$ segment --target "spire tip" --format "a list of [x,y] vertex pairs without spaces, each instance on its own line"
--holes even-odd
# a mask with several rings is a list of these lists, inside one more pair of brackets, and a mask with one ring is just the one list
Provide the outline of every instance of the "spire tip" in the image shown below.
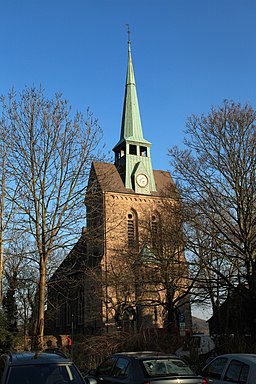
[[127,28],[128,38],[128,43],[130,43],[130,37],[131,31],[130,33],[130,28],[129,24],[126,24]]

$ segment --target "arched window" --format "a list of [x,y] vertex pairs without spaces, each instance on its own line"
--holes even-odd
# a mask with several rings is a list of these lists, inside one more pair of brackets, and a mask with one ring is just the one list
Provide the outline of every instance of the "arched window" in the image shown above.
[[138,238],[137,219],[137,215],[135,211],[133,209],[129,214],[128,212],[127,221],[127,225],[128,243],[128,247],[130,248],[134,248],[137,246],[138,242]]
[[158,212],[155,212],[151,217],[151,230],[152,248],[160,250],[161,248],[161,239],[160,216]]
[[151,222],[151,232],[152,240],[152,244],[154,248],[157,246],[157,242],[158,228],[158,224],[157,219],[155,215],[152,215]]

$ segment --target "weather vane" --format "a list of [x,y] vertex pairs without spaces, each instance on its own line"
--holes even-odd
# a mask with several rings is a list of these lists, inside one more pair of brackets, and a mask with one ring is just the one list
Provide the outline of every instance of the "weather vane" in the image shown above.
[[130,28],[129,24],[126,24],[127,28],[128,38],[128,42],[130,42],[130,37],[131,31],[130,33]]

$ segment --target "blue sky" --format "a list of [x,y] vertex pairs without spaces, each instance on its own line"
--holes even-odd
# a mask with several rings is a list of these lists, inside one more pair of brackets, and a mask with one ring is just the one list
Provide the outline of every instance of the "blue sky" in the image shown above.
[[256,75],[255,23],[256,13],[256,0],[0,0],[0,93],[6,94],[13,85],[19,91],[27,85],[42,85],[49,96],[59,91],[69,100],[74,109],[85,111],[88,106],[98,119],[104,131],[107,148],[111,150],[119,139],[127,60],[127,32],[126,23],[130,23],[133,60],[144,135],[146,139],[152,142],[152,157],[154,169],[169,169],[167,149],[176,144],[181,145],[187,118],[192,114],[207,113],[212,105],[220,105],[224,99],[231,99],[243,103],[247,101],[255,107]]

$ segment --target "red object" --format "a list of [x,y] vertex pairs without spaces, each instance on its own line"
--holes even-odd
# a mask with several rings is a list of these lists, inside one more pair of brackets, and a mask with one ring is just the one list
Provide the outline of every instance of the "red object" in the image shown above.
[[68,342],[68,346],[72,346],[72,339],[68,336],[67,338]]

